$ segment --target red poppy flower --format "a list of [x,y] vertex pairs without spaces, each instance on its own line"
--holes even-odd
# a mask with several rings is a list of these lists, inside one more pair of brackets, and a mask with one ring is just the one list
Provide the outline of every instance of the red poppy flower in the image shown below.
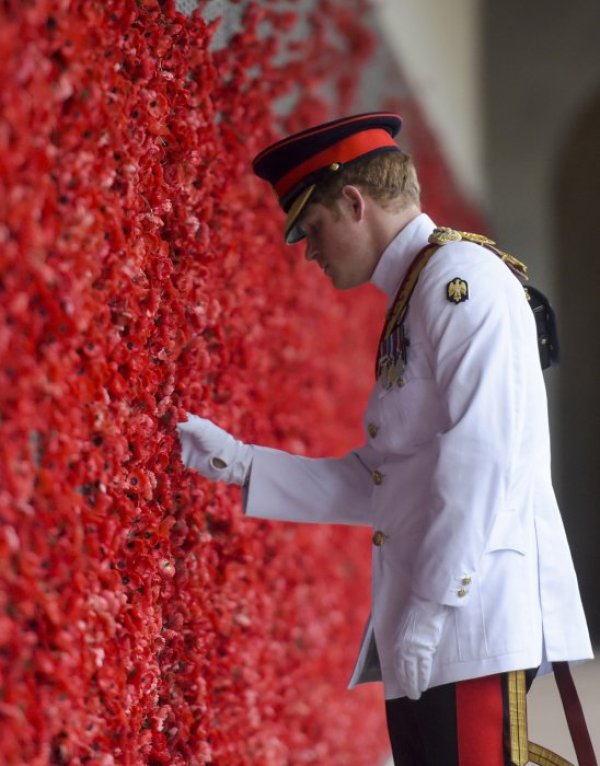
[[[271,193],[249,175],[252,155],[286,130],[296,130],[350,108],[374,42],[366,22],[368,0],[329,0],[310,11],[281,12],[276,3],[248,3],[215,38],[219,22],[179,13],[173,0],[48,0],[5,4],[0,11],[0,389],[0,625],[0,759],[4,763],[195,764],[371,764],[382,752],[381,700],[368,688],[340,695],[359,638],[368,597],[368,540],[355,531],[296,528],[243,519],[238,490],[209,483],[182,468],[174,425],[190,410],[212,418],[248,442],[267,443],[303,454],[339,454],[359,439],[360,413],[370,385],[371,354],[378,330],[370,318],[384,308],[370,292],[354,303],[328,289],[294,251],[281,245],[281,214]],[[440,171],[441,160],[414,104],[408,101],[413,153],[424,158],[422,175],[441,191],[434,202],[449,220],[471,215]],[[284,103],[295,104],[290,116],[281,116]],[[360,723],[362,738],[347,737]]]

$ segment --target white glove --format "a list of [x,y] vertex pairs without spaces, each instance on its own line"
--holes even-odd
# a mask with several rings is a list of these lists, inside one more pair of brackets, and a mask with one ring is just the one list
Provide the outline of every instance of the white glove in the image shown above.
[[251,446],[235,439],[227,432],[216,425],[210,420],[188,413],[187,421],[177,424],[178,435],[181,446],[181,458],[185,466],[212,480],[243,485],[249,473],[253,455]]
[[450,607],[425,600],[411,593],[400,622],[394,657],[397,676],[406,695],[413,700],[419,699],[421,695],[429,686],[434,655],[440,640],[444,624]]

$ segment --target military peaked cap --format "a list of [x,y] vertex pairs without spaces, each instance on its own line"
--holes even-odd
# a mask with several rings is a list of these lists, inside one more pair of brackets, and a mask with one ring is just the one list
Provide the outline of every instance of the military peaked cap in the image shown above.
[[253,169],[257,176],[269,182],[275,190],[281,207],[287,214],[285,229],[285,238],[288,243],[297,242],[305,236],[300,227],[295,224],[318,184],[343,167],[360,158],[382,152],[400,150],[394,139],[401,127],[401,118],[396,114],[376,112],[351,116],[322,124],[289,136],[267,147],[257,155],[253,162]]

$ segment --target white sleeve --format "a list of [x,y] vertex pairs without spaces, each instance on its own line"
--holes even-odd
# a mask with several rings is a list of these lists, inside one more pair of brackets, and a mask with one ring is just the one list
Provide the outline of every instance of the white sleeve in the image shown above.
[[253,459],[249,483],[245,495],[245,511],[248,516],[267,519],[299,522],[362,525],[371,525],[370,509],[372,488],[371,467],[374,462],[374,451],[366,445],[352,451],[342,458],[307,458],[264,447],[253,447]]
[[[425,512],[429,514],[427,530],[415,563],[413,589],[422,598],[454,606],[466,606],[469,590],[460,586],[474,581],[497,515],[504,509],[512,461],[522,421],[522,406],[519,381],[523,374],[523,355],[519,335],[535,332],[522,288],[505,266],[484,252],[472,251],[465,257],[451,258],[449,253],[441,253],[431,263],[433,269],[423,272],[418,298],[413,308],[422,314],[426,333],[430,340],[433,367],[440,398],[445,407],[447,427],[438,437],[438,460],[431,479],[431,505]],[[458,303],[451,302],[446,295],[447,284],[458,277],[468,285],[468,299]]]

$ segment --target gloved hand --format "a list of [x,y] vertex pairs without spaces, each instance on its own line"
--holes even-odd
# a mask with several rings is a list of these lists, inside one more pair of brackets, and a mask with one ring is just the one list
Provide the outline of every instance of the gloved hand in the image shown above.
[[434,654],[439,643],[446,618],[451,607],[425,600],[411,593],[400,622],[394,657],[398,679],[408,698],[416,700],[429,687]]
[[210,420],[188,413],[186,421],[177,424],[178,437],[181,445],[182,461],[186,467],[198,472],[207,478],[243,485],[248,475],[252,460],[252,446],[235,439],[227,432],[216,425]]

